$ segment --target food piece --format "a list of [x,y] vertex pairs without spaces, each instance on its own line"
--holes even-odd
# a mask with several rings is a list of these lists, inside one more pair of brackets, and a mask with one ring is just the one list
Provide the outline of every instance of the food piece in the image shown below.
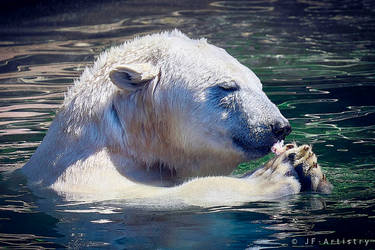
[[286,151],[286,148],[282,147],[284,146],[284,141],[283,140],[276,142],[271,148],[271,150],[274,154],[279,155]]

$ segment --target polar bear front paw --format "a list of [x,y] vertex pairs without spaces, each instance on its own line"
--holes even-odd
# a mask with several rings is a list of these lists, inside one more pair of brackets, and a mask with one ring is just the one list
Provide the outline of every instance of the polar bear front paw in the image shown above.
[[288,144],[284,146],[289,148],[284,152],[284,156],[293,166],[298,176],[298,178],[301,184],[301,191],[311,191],[325,193],[331,193],[333,187],[332,186],[327,179],[325,173],[324,175],[321,168],[317,162],[317,156],[313,152],[311,146],[307,145],[303,145],[298,147],[294,144]]
[[284,146],[288,148],[285,152],[285,157],[287,157],[294,167],[300,166],[301,164],[306,166],[304,167],[308,168],[313,168],[317,167],[317,159],[316,155],[312,152],[312,147],[308,145],[297,146],[294,144],[288,144]]

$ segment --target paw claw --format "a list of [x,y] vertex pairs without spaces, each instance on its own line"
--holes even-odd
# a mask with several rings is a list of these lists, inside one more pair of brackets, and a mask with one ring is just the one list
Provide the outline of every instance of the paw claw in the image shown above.
[[289,157],[289,159],[293,165],[295,167],[296,167],[302,164],[306,165],[310,167],[314,167],[317,162],[317,159],[315,155],[312,151],[312,150],[311,146],[307,145],[303,145],[301,146],[296,148],[290,151],[290,154],[294,153],[295,155],[295,157]]
[[289,150],[295,147],[295,145],[293,144],[288,144],[286,145],[285,146],[286,150]]

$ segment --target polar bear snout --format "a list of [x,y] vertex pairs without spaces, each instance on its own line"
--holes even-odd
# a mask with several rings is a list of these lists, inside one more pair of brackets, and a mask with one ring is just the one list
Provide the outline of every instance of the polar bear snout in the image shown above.
[[[271,148],[276,142],[284,140],[286,136],[290,134],[292,130],[290,125],[288,121],[284,118],[283,122],[277,121],[269,125],[264,125],[264,127],[268,127],[268,129],[265,129],[260,132],[256,133],[248,132],[248,130],[244,128],[239,130],[235,132],[232,138],[233,144],[239,148],[247,154],[247,156],[251,158],[256,157],[260,157],[270,152]],[[256,127],[254,130],[258,130]]]
[[235,100],[235,108],[231,114],[230,124],[231,132],[233,144],[236,148],[244,153],[249,160],[261,157],[270,152],[271,147],[278,141],[284,140],[286,136],[291,133],[291,126],[287,119],[283,116],[275,104],[267,97],[263,91],[253,88],[247,88],[246,86],[239,91]]
[[271,130],[274,135],[276,138],[276,139],[280,141],[285,139],[285,137],[291,133],[292,129],[289,122],[284,118],[281,119],[276,121],[272,124],[271,125]]

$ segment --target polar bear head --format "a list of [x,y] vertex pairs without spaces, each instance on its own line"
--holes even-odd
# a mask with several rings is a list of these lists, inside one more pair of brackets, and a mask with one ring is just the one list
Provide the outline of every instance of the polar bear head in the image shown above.
[[208,43],[204,39],[193,40],[177,31],[173,32],[158,34],[139,38],[107,52],[107,62],[110,66],[108,77],[118,90],[114,95],[115,116],[122,125],[123,133],[117,135],[124,140],[128,151],[137,159],[151,165],[157,162],[164,164],[176,170],[179,176],[194,176],[228,174],[242,161],[251,160],[267,154],[274,143],[285,138],[291,131],[289,123],[262,90],[262,84],[255,74],[222,49]]

